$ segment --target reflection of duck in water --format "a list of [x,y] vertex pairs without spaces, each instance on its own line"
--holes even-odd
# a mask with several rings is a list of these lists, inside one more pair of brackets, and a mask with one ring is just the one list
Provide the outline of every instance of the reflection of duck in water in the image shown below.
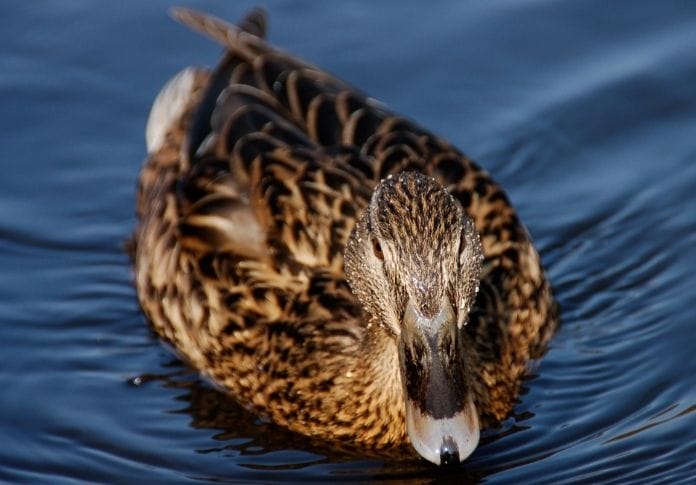
[[367,451],[391,448],[410,442],[423,457],[438,464],[463,460],[478,444],[479,428],[504,418],[512,408],[529,358],[540,354],[555,328],[555,307],[536,252],[503,191],[483,171],[446,142],[394,115],[334,77],[270,46],[264,41],[265,15],[257,9],[237,27],[187,11],[178,11],[177,18],[223,43],[228,51],[214,72],[188,68],[168,83],[155,101],[147,126],[148,159],[141,175],[138,208],[141,222],[136,235],[136,278],[140,302],[158,334],[172,343],[179,353],[248,408],[291,430],[324,440],[349,443]]

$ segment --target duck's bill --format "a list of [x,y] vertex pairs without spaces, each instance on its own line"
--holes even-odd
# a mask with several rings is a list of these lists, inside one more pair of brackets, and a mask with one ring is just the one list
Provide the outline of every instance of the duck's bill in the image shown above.
[[409,303],[405,312],[400,339],[400,362],[405,393],[407,430],[413,446],[422,457],[438,465],[457,464],[465,459],[474,451],[479,441],[479,422],[470,387],[467,381],[464,357],[455,315],[451,305],[447,299],[443,299],[440,311],[433,318],[425,318]]

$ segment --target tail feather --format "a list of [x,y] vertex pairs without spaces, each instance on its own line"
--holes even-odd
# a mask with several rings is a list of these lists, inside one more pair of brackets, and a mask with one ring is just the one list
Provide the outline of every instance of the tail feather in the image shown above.
[[216,17],[185,8],[178,7],[170,9],[170,15],[176,20],[192,29],[201,33],[223,45],[228,49],[246,60],[251,61],[261,51],[273,50],[263,39],[266,29],[266,12],[262,9],[258,8],[251,11],[242,19],[239,26],[231,24]]
[[267,13],[263,8],[257,7],[248,12],[237,25],[242,30],[260,38],[266,38],[267,32]]

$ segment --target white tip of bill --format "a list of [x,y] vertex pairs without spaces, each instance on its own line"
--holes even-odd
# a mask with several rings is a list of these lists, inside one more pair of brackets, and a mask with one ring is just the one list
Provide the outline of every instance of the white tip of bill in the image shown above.
[[465,409],[451,417],[445,418],[435,418],[420,411],[415,404],[407,399],[406,412],[407,431],[413,446],[422,457],[437,465],[448,465],[457,464],[464,460],[474,451],[478,444],[480,435],[479,422],[476,409],[471,399]]

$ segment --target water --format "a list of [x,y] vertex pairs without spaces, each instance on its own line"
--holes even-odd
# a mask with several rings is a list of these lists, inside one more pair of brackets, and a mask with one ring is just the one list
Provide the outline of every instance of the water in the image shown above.
[[[456,143],[481,163],[504,185],[538,244],[563,309],[563,324],[511,418],[498,429],[488,431],[481,446],[460,470],[441,472],[421,463],[399,464],[331,453],[252,418],[189,372],[151,334],[137,305],[130,264],[122,246],[134,227],[134,189],[144,150],[144,123],[152,100],[165,80],[187,64],[214,64],[220,49],[168,20],[165,3],[96,4],[81,1],[4,3],[0,24],[0,438],[0,481],[262,481],[396,479],[507,482],[612,481],[685,482],[696,475],[696,361],[692,304],[696,296],[696,6],[686,2],[531,1],[339,3],[269,1],[272,41],[326,68]],[[252,2],[210,2],[195,5],[235,20]]]

